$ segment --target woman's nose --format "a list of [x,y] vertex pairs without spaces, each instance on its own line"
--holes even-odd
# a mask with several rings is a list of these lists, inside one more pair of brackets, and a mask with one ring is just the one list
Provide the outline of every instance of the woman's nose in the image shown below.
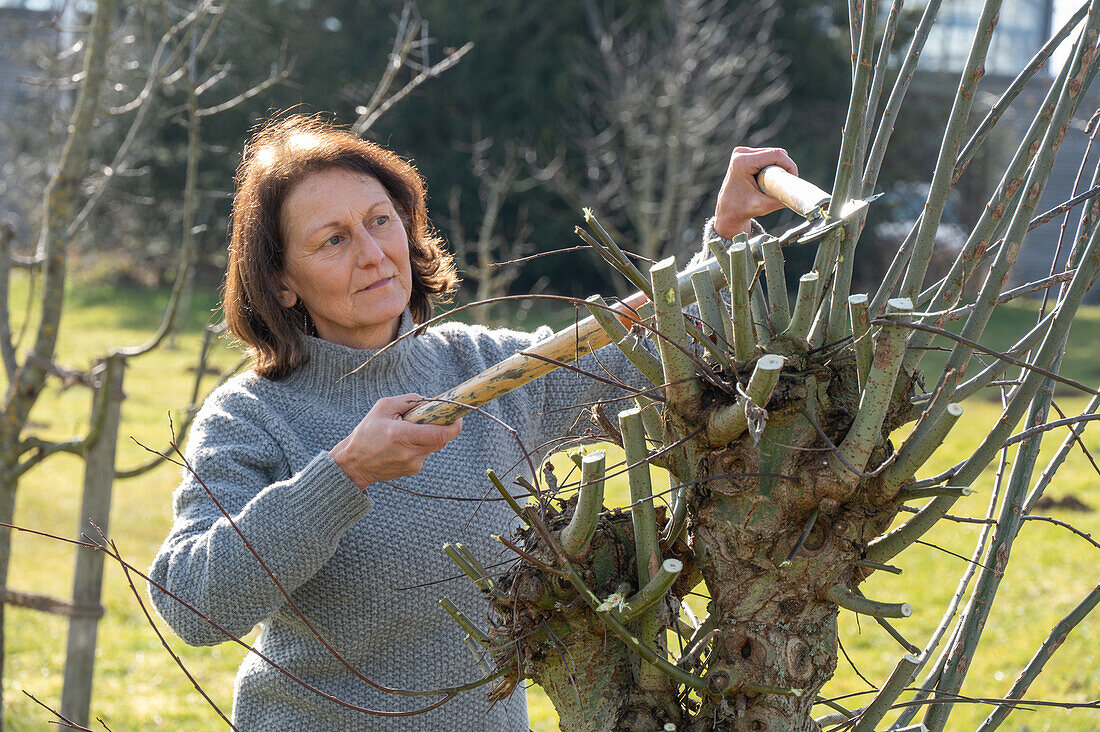
[[377,266],[385,257],[385,254],[380,244],[372,234],[363,227],[357,233],[356,262],[358,266],[363,267]]

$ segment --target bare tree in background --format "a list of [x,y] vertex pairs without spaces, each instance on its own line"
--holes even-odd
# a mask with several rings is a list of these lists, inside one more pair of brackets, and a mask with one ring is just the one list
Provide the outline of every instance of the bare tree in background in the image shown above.
[[[82,61],[82,70],[74,75],[76,95],[53,173],[43,193],[36,241],[19,241],[13,228],[0,229],[0,357],[7,386],[0,411],[0,583],[0,677],[3,669],[3,608],[10,603],[71,616],[62,715],[79,725],[88,720],[101,585],[103,553],[78,551],[73,601],[45,597],[7,588],[16,493],[22,479],[44,461],[62,452],[79,456],[85,461],[84,498],[77,533],[86,533],[89,521],[106,532],[113,478],[132,477],[150,469],[156,461],[126,471],[115,471],[115,450],[126,363],[160,348],[176,327],[181,302],[188,287],[196,245],[202,191],[198,183],[203,151],[202,129],[204,122],[261,94],[291,75],[291,63],[276,50],[266,80],[240,85],[231,62],[215,49],[232,1],[197,0],[184,8],[116,7],[114,0],[97,0],[85,38],[76,38],[67,53]],[[65,301],[66,270],[75,244],[101,215],[115,225],[96,228],[97,246],[108,251],[120,246],[125,236],[109,203],[126,192],[119,190],[121,179],[148,174],[143,161],[154,153],[142,146],[152,128],[178,123],[186,134],[183,189],[160,205],[178,208],[181,226],[173,242],[178,259],[170,302],[155,333],[142,345],[108,347],[89,373],[64,366],[57,348]],[[410,51],[426,48],[415,7],[409,2],[400,17],[394,51],[383,78],[355,126],[361,134],[402,96],[457,62],[470,46],[448,52],[435,65],[417,67],[402,87],[391,87],[410,64]],[[95,393],[87,433],[62,440],[44,439],[29,417],[40,396],[54,378],[66,386],[80,383]],[[15,267],[28,269],[41,285],[31,289],[24,312],[14,313],[10,296],[11,274]],[[203,345],[184,430],[196,410],[210,338]],[[30,323],[29,344],[13,325]],[[101,537],[84,543],[102,549],[106,540]]]
[[[502,209],[509,196],[529,190],[537,185],[537,181],[523,174],[524,165],[514,144],[505,145],[502,162],[492,161],[493,139],[476,137],[470,147],[471,169],[478,181],[478,199],[480,219],[472,225],[473,236],[468,235],[462,219],[460,190],[456,185],[448,196],[448,214],[446,222],[450,242],[468,285],[472,285],[472,298],[477,301],[485,301],[508,294],[510,285],[520,273],[519,265],[508,263],[529,254],[534,247],[530,237],[534,227],[527,220],[527,209],[521,206],[509,233]],[[492,322],[490,304],[473,309],[471,316],[474,322],[485,324]],[[532,290],[539,291],[547,282],[543,277]]]
[[786,63],[774,45],[771,32],[781,13],[776,1],[732,5],[721,0],[662,0],[654,24],[636,24],[633,17],[616,17],[592,0],[586,3],[588,24],[595,42],[591,62],[577,63],[578,97],[575,114],[567,121],[566,135],[576,147],[585,175],[572,180],[553,171],[544,176],[556,191],[574,207],[588,206],[603,216],[605,226],[636,253],[654,261],[664,254],[683,253],[696,242],[704,205],[721,180],[727,161],[714,153],[736,144],[757,145],[769,139],[788,87],[783,75]]

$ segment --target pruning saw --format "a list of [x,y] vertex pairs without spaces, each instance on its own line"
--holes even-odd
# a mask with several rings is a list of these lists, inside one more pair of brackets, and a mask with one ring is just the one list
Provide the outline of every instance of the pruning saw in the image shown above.
[[[610,343],[610,338],[593,317],[589,316],[523,351],[519,352],[439,396],[419,404],[403,416],[407,422],[447,424],[476,408],[594,350]],[[840,216],[830,219],[826,211],[832,199],[827,192],[777,166],[770,166],[757,173],[756,180],[763,191],[807,220],[779,237],[781,244],[801,244],[815,241],[860,213],[877,195],[861,201],[849,201],[843,208]],[[694,272],[706,271],[718,289],[726,286],[719,264],[714,258],[709,258],[691,270],[678,274],[678,288],[682,304],[687,305],[695,300],[690,277]],[[648,301],[643,292],[637,292],[612,306],[624,323],[638,322],[640,311]],[[749,242],[759,251],[759,241]]]
[[781,245],[810,243],[819,239],[858,216],[870,203],[880,197],[882,193],[860,200],[851,199],[844,204],[836,217],[829,217],[828,210],[831,200],[831,195],[814,184],[799,177],[776,165],[763,168],[756,176],[757,184],[764,193],[780,201],[786,207],[807,220],[778,236]]

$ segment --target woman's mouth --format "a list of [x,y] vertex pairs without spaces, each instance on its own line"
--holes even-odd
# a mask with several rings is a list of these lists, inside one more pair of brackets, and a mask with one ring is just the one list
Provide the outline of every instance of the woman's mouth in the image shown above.
[[381,279],[370,285],[361,289],[360,292],[372,291],[383,287],[391,281],[394,277],[386,277],[388,278]]

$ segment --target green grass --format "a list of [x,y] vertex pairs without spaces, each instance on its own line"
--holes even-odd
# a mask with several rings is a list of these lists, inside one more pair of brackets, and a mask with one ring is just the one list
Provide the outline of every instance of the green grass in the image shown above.
[[[984,696],[1001,696],[1053,625],[1098,582],[1097,550],[1080,538],[1054,526],[1029,521],[1024,528],[963,693]],[[93,711],[117,731],[151,729],[218,729],[220,723],[168,657],[144,619],[117,566],[108,565],[103,601],[108,611],[100,625]],[[213,300],[193,303],[184,333],[176,338],[176,349],[164,349],[137,360],[127,374],[119,464],[128,468],[149,456],[129,436],[160,449],[168,442],[167,411],[180,408],[190,389],[201,324],[209,321]],[[20,692],[25,690],[55,707],[60,697],[66,630],[65,619],[12,607],[8,611],[3,715],[8,730],[43,730],[49,716]],[[155,329],[164,294],[82,285],[69,296],[59,352],[64,364],[84,369],[110,346],[140,343]],[[905,576],[876,575],[865,587],[870,596],[913,603],[914,617],[896,623],[912,642],[921,645],[934,627],[963,567],[963,561],[927,547],[916,547],[897,559]],[[136,566],[147,567],[170,525],[170,495],[178,478],[178,469],[164,464],[149,474],[115,484],[110,531],[123,554]],[[20,525],[70,536],[76,531],[81,477],[81,462],[67,455],[49,460],[27,475],[20,488],[16,518]],[[1029,695],[1034,698],[1083,702],[1100,696],[1100,619],[1088,617],[1067,639]],[[71,593],[73,548],[47,539],[21,534],[13,538],[12,588],[66,597]],[[873,682],[883,679],[903,651],[874,624],[857,622],[847,612],[841,615],[842,641],[856,665]],[[230,645],[195,650],[168,636],[171,644],[213,699],[228,712],[234,673],[244,652]],[[61,391],[53,383],[32,416],[44,435],[60,438],[83,430],[91,396],[81,387]],[[994,403],[971,399],[962,422],[926,470],[933,473],[959,461],[998,414]],[[1090,384],[1100,383],[1100,347],[1090,335],[1100,324],[1100,309],[1083,311],[1075,328],[1078,344],[1067,357],[1066,373]],[[1041,709],[1015,712],[1003,730],[1091,730],[1100,728],[1100,712]],[[1049,491],[1055,497],[1073,494],[1094,508],[1100,507],[1099,480],[1076,451]],[[989,343],[1003,346],[1025,327],[1033,308],[1023,304],[1003,311],[992,321]],[[977,527],[944,525],[929,540],[957,553],[968,554]],[[558,729],[553,709],[538,689],[528,690],[533,729],[540,732]],[[826,691],[834,696],[867,689],[844,660]],[[984,514],[993,472],[987,470],[977,494],[959,503],[959,513]],[[988,710],[966,704],[952,716],[951,729],[972,729]],[[1100,537],[1100,513],[1054,514]],[[1091,451],[1100,453],[1100,428],[1090,427],[1084,440]],[[222,346],[213,360],[221,368],[236,361],[236,353]],[[1059,397],[1065,410],[1080,409],[1083,399],[1068,395]],[[1062,432],[1047,438],[1044,457],[1061,442]],[[625,487],[620,481],[615,490],[624,503]]]

